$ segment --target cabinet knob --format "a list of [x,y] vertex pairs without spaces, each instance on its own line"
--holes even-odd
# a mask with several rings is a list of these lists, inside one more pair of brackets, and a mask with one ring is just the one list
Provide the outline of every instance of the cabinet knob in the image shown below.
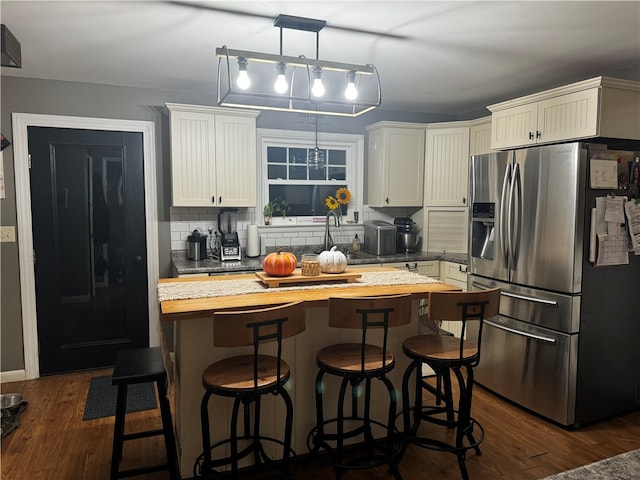
[[466,204],[466,197],[463,197],[462,199],[462,203],[465,204]]
[[215,204],[215,196],[212,196],[211,198],[211,202],[214,206]]
[[534,139],[534,135],[533,132],[529,132],[529,140],[533,140]]
[[536,131],[536,138],[539,139],[541,138],[541,133],[540,131]]
[[387,198],[389,197],[385,198],[385,201],[388,205],[389,201],[389,198]]
[[223,204],[222,203],[222,198],[223,197],[219,196],[219,205]]

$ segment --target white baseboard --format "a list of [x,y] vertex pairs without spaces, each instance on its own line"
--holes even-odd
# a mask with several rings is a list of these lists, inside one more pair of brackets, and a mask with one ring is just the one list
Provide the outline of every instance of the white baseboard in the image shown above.
[[4,383],[20,381],[24,381],[26,378],[26,374],[25,370],[16,370],[13,371],[0,372],[0,383]]

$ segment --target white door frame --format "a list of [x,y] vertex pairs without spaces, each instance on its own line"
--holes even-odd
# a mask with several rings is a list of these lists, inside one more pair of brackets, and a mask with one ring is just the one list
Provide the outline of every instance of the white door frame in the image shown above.
[[31,209],[28,140],[28,126],[117,131],[138,132],[143,134],[146,231],[147,241],[147,264],[149,315],[149,345],[154,346],[160,345],[159,310],[157,296],[157,283],[159,276],[157,202],[155,139],[155,122],[35,114],[13,113],[12,120],[17,222],[23,337],[25,372],[25,379],[34,379],[40,377],[39,368],[38,341],[32,220]]

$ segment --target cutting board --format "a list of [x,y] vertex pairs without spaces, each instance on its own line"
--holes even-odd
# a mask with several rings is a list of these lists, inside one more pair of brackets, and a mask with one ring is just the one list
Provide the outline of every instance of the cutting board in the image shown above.
[[347,270],[342,273],[331,274],[327,273],[322,273],[316,276],[307,276],[302,274],[300,269],[296,269],[290,276],[284,277],[269,276],[265,271],[256,272],[256,276],[266,285],[270,288],[294,284],[322,283],[339,282],[346,282],[351,283],[362,276],[361,273],[354,273]]

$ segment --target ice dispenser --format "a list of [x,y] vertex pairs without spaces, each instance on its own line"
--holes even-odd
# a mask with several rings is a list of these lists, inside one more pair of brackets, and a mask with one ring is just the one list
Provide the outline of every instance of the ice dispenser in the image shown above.
[[471,257],[493,260],[493,254],[495,223],[494,225],[495,203],[472,203],[471,248]]

